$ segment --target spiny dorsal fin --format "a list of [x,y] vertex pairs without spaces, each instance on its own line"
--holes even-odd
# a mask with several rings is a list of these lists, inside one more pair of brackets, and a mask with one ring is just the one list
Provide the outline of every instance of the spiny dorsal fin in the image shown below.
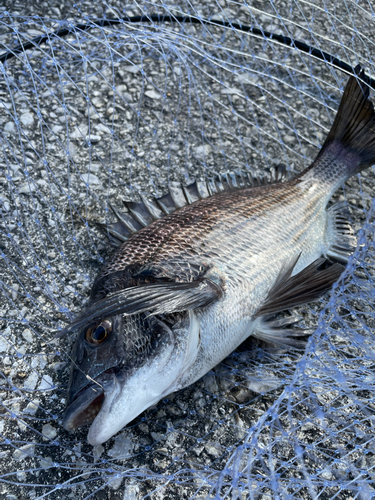
[[123,201],[124,204],[133,218],[140,224],[145,227],[151,223],[155,220],[153,216],[149,211],[147,207],[143,201],[141,202],[127,201]]
[[264,184],[284,181],[287,176],[286,166],[277,165],[261,175],[254,175],[247,172],[239,171],[216,175],[214,178],[209,178],[205,181],[195,181],[185,186],[175,182],[169,183],[169,193],[150,201],[140,193],[141,202],[127,201],[123,202],[126,208],[126,212],[120,212],[111,205],[110,207],[116,217],[116,222],[107,225],[99,224],[100,228],[109,235],[110,243],[115,246],[119,246],[141,228],[145,227],[165,215],[173,213],[177,209],[226,190],[230,191],[247,187],[254,187]]
[[196,201],[203,198],[203,197],[199,191],[197,181],[195,180],[194,182],[186,186],[182,187],[184,194],[188,204],[191,204]]

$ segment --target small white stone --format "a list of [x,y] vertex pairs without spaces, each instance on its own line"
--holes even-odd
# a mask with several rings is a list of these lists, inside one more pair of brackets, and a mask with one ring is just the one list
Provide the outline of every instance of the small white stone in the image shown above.
[[31,343],[33,341],[33,337],[31,331],[28,329],[26,329],[22,334],[23,337],[26,341]]
[[116,490],[118,490],[124,478],[121,474],[116,474],[112,476],[107,476],[108,485],[109,485],[111,489]]
[[82,174],[82,177],[85,183],[90,185],[93,184],[100,184],[100,181],[98,177],[92,173],[91,172],[89,173]]
[[17,299],[18,295],[19,288],[20,288],[18,284],[13,284],[12,287],[12,298],[14,302]]
[[7,352],[9,350],[10,346],[10,345],[7,341],[3,336],[0,336],[0,352]]
[[42,430],[43,435],[45,440],[51,440],[55,438],[57,434],[57,430],[51,424],[47,423],[48,424],[43,425]]
[[130,484],[125,487],[124,492],[123,500],[136,500],[140,498],[140,489],[138,485],[134,483],[135,484]]
[[28,112],[21,115],[20,120],[24,126],[29,126],[33,125],[34,119],[34,115],[29,112]]
[[96,445],[98,446],[94,446],[93,449],[94,463],[98,461],[105,449],[104,448],[102,445]]
[[0,109],[3,108],[5,108],[9,110],[10,109],[12,109],[12,104],[9,102],[4,101],[0,100]]
[[69,137],[72,139],[82,139],[87,135],[88,131],[88,126],[86,125],[79,125],[79,126],[75,128],[73,132],[69,134]]
[[29,402],[24,411],[24,413],[31,414],[29,415],[34,415],[38,409],[39,400],[35,400]]
[[223,453],[223,448],[219,445],[215,443],[209,443],[204,446],[204,447],[208,454],[216,458],[220,457]]
[[47,364],[47,359],[45,355],[40,355],[38,356],[40,368],[44,369]]
[[21,185],[18,191],[18,193],[23,194],[29,194],[35,191],[36,187],[35,186],[31,181],[30,183],[28,183]]
[[30,375],[25,381],[23,386],[25,390],[26,389],[33,390],[36,386],[39,378],[38,374],[35,372],[34,372],[30,374]]
[[267,392],[271,390],[275,389],[281,385],[281,380],[275,377],[269,377],[269,378],[265,376],[261,379],[248,380],[247,387],[251,390],[258,393]]
[[94,127],[98,131],[103,132],[109,134],[111,134],[111,131],[109,127],[100,123]]
[[121,66],[121,71],[125,71],[131,73],[136,73],[142,70],[141,69],[139,66],[133,65],[127,65],[125,66]]
[[62,131],[63,129],[64,128],[60,125],[54,125],[51,130],[52,130],[52,132],[56,134]]
[[123,459],[131,456],[134,448],[134,444],[128,436],[128,432],[125,431],[118,435],[115,440],[114,446],[108,451],[108,455],[114,458],[119,458]]
[[199,146],[195,148],[194,147],[194,152],[197,157],[202,158],[207,155],[209,154],[210,150],[211,149],[209,145],[206,144],[206,145]]
[[34,456],[35,452],[35,445],[33,444],[28,444],[24,446],[23,446],[16,450],[13,454],[13,458],[16,460],[21,460],[29,456]]
[[39,385],[38,389],[41,390],[46,390],[51,389],[51,386],[53,386],[53,382],[51,377],[48,375],[43,375],[41,383]]
[[99,135],[90,134],[89,136],[86,136],[86,142],[90,142],[91,144],[95,144],[99,142],[101,140],[101,136]]
[[14,122],[7,122],[4,126],[3,131],[4,129],[4,132],[12,133],[16,133],[16,128]]
[[[16,476],[18,481],[21,482],[25,482],[26,480],[26,473],[23,471],[17,471]],[[21,459],[23,458],[25,457],[21,457]]]
[[100,169],[102,165],[99,163],[91,163],[89,168],[90,172],[98,172]]
[[245,73],[238,74],[235,79],[237,81],[241,83],[257,85],[259,82],[259,76],[257,73],[249,72],[243,72]]
[[51,467],[53,463],[53,461],[51,457],[43,457],[41,458],[40,459],[40,467],[44,468],[45,469]]
[[69,142],[69,153],[71,157],[73,157],[77,154],[78,150],[77,146],[72,142]]
[[161,97],[161,93],[153,89],[145,92],[145,95],[150,98],[155,99],[160,99]]

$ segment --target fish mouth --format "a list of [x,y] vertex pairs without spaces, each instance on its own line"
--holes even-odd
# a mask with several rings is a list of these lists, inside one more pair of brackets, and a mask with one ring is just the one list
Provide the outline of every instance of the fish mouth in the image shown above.
[[73,431],[84,426],[91,424],[99,413],[102,407],[104,401],[107,383],[115,376],[115,370],[110,369],[101,374],[101,375],[96,383],[94,382],[87,385],[76,394],[72,402],[66,409],[62,423],[64,428],[69,431]]

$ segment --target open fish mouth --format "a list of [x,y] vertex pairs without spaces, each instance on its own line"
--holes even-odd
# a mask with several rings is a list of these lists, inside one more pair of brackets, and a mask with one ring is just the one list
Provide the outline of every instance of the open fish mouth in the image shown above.
[[115,375],[116,369],[112,368],[102,373],[98,378],[97,383],[93,382],[88,384],[75,395],[73,400],[67,408],[64,415],[63,422],[63,426],[66,430],[71,431],[83,427],[92,423],[101,410],[106,394],[106,390],[111,385],[111,381]]
[[63,426],[66,430],[71,431],[92,423],[98,414],[102,406],[105,396],[103,387],[94,383],[87,386],[78,393],[76,397],[66,410],[63,420]]

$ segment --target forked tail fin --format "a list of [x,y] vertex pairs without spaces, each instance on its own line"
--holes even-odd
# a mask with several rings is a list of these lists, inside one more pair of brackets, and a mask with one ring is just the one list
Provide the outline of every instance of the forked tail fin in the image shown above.
[[[375,163],[375,112],[373,103],[369,99],[369,79],[359,65],[355,69],[355,76],[350,76],[345,88],[334,122],[321,150],[312,165],[301,174],[301,178],[307,178],[306,173],[311,170],[310,175],[332,182],[343,181]],[[331,162],[335,160],[339,161],[342,166],[342,172],[333,172],[334,167]]]

